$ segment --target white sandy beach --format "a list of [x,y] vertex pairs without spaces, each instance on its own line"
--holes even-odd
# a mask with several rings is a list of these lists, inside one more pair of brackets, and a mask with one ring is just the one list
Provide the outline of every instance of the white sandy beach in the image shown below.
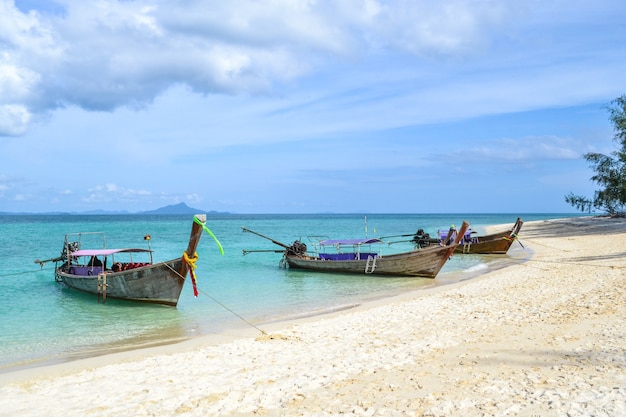
[[626,220],[593,217],[525,223],[519,240],[534,253],[532,259],[453,285],[434,287],[331,315],[266,327],[267,334],[245,337],[218,344],[206,338],[188,343],[58,365],[48,368],[0,375],[0,416],[319,416],[353,415],[370,416],[626,416]]

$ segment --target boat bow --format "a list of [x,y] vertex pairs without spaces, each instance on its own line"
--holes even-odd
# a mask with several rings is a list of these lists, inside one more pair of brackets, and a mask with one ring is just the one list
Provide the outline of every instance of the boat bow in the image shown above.
[[189,270],[189,265],[185,258],[189,259],[193,259],[197,257],[196,251],[206,223],[206,214],[198,214],[194,216],[194,220],[192,224],[188,246],[185,252],[181,258],[181,266],[178,272],[183,282]]

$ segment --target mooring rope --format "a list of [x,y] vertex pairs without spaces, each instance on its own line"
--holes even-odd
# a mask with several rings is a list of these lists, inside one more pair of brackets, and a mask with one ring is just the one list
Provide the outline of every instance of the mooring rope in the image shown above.
[[26,274],[35,273],[42,271],[54,270],[54,268],[42,268],[38,270],[31,270],[19,272],[5,274],[1,274],[0,277],[1,278],[13,276]]
[[[569,250],[564,249],[540,243],[537,242],[532,239],[524,239],[524,242],[530,242],[537,245],[555,250],[557,250],[565,252],[569,252]],[[524,246],[519,238],[517,238],[518,243],[524,248]]]
[[604,265],[588,262],[582,262],[563,260],[565,259],[557,260],[545,260],[533,258],[510,258],[505,261],[513,265],[525,266],[535,268],[542,269],[537,265],[533,264],[556,265],[571,265],[585,267],[607,268],[610,269],[626,269],[626,265],[618,265],[612,264],[608,265]]
[[265,331],[249,321],[224,304],[218,300],[213,297],[202,289],[200,287],[199,292],[200,292],[216,303],[249,325],[260,332],[261,334],[266,335],[268,334]]
[[[198,291],[229,312],[250,326],[257,330],[264,335],[268,335],[265,331],[249,321],[239,314],[200,288],[198,288]],[[164,263],[167,267],[175,273],[184,280],[186,280],[186,277],[182,276],[178,271],[174,270],[171,266],[166,263]]]

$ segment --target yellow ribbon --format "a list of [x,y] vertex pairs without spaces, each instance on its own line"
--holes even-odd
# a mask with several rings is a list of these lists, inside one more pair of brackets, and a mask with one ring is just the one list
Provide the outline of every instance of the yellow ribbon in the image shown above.
[[196,263],[198,259],[198,255],[197,252],[194,252],[194,256],[193,258],[189,258],[188,254],[184,251],[183,253],[183,257],[185,261],[189,266],[191,269],[195,269],[196,267]]
[[194,271],[196,267],[196,262],[198,258],[197,252],[194,253],[194,257],[193,258],[189,258],[188,254],[185,252],[183,252],[183,257],[185,261],[188,265],[190,269],[189,270],[190,275],[192,283],[195,298],[196,297],[198,296],[197,283],[196,277],[194,273]]

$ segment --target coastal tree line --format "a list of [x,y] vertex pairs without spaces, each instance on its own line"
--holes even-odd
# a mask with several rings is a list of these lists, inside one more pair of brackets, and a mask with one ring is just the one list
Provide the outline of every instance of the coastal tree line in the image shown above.
[[609,117],[615,132],[614,139],[619,145],[618,149],[607,155],[592,152],[584,154],[583,158],[588,161],[595,174],[590,179],[600,187],[594,193],[593,197],[575,195],[571,192],[565,197],[565,201],[582,212],[590,212],[596,210],[605,212],[611,216],[620,217],[626,216],[626,93],[611,102],[608,107]]

